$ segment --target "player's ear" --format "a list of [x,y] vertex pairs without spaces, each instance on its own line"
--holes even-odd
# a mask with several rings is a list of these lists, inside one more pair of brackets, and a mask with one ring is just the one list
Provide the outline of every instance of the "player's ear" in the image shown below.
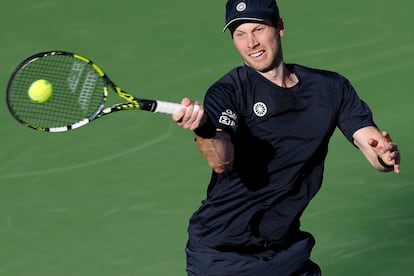
[[278,31],[280,36],[283,36],[285,28],[284,27],[284,23],[283,18],[279,18],[277,22],[277,27],[276,25],[277,31]]

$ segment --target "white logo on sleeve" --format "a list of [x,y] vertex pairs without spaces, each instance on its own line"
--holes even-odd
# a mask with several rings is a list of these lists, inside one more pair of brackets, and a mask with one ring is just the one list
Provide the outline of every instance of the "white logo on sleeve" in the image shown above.
[[254,113],[259,117],[263,117],[267,113],[268,109],[266,105],[262,102],[258,102],[254,104],[253,109]]
[[234,112],[229,109],[228,109],[224,112],[222,112],[220,117],[219,118],[219,123],[229,126],[234,127],[236,126],[237,116]]

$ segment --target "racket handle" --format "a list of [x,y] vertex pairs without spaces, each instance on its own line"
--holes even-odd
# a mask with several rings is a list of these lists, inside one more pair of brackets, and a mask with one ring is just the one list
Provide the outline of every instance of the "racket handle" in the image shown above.
[[171,115],[178,111],[179,110],[183,107],[181,104],[169,102],[155,100],[157,104],[155,110],[152,112],[157,113],[169,114]]

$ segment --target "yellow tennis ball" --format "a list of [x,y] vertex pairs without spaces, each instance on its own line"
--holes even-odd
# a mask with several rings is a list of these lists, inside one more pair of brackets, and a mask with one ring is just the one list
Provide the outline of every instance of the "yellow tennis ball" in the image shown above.
[[39,103],[43,103],[49,100],[53,93],[52,87],[51,83],[46,80],[42,79],[41,79],[34,81],[31,85],[28,90],[28,95],[30,99],[34,102]]

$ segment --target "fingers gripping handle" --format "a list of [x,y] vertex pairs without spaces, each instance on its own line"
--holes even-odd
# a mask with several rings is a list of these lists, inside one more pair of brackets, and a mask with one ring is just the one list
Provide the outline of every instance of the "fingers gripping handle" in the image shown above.
[[180,104],[170,102],[160,101],[157,100],[156,103],[157,103],[156,107],[154,111],[156,113],[161,113],[168,114],[172,115],[173,114],[182,108],[183,106]]

